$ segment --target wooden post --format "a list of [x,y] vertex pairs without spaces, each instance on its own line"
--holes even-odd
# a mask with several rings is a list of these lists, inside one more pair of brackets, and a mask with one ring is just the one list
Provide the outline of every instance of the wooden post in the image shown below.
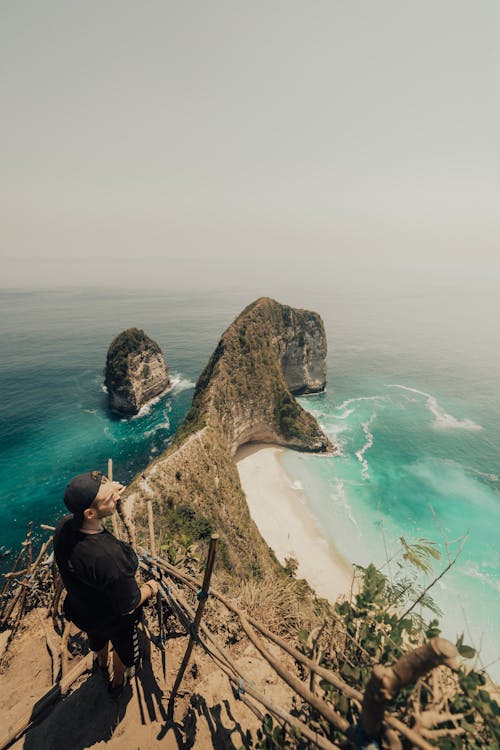
[[[116,513],[113,513],[112,517],[111,517],[114,536],[119,540],[119,529],[117,520]],[[108,480],[113,482],[113,463],[112,458],[108,458]],[[118,499],[118,504],[120,501]]]
[[148,520],[149,531],[150,541],[150,553],[154,558],[156,555],[155,537],[154,528],[154,521],[152,504],[152,500],[149,496],[146,500]]
[[4,626],[11,615],[15,605],[18,601],[23,590],[23,587],[18,585],[18,587],[10,601],[6,598],[10,589],[14,578],[22,574],[18,567],[23,561],[26,568],[26,573],[29,574],[32,560],[31,555],[31,539],[33,522],[31,520],[28,525],[28,529],[26,537],[21,545],[21,549],[11,571],[12,576],[6,577],[4,585],[0,594],[0,627]]
[[208,596],[210,584],[215,558],[217,543],[219,535],[214,533],[211,537],[210,544],[205,572],[201,590],[199,593],[199,601],[191,631],[189,642],[173,687],[171,693],[168,706],[168,715],[173,715],[175,697],[184,675],[195,643],[198,637],[198,630]]
[[[25,539],[21,545],[21,549],[17,557],[11,570],[11,574],[12,573],[16,572],[26,554],[28,544],[31,536],[32,522],[30,522],[28,526],[28,530],[27,535]],[[0,598],[3,598],[7,594],[11,584],[9,579],[6,579],[3,587],[0,593]]]
[[442,638],[436,637],[408,654],[404,654],[391,668],[380,665],[373,666],[372,674],[366,686],[360,719],[361,726],[368,738],[378,738],[382,731],[386,704],[403,688],[415,682],[422,676],[442,663],[454,671],[458,668],[456,647],[450,642]]

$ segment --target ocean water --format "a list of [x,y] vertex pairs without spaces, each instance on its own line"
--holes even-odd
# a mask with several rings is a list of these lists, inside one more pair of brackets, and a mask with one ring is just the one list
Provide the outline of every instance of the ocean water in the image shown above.
[[[34,521],[35,537],[43,537],[38,524],[55,522],[64,512],[61,495],[70,476],[92,468],[106,469],[108,457],[113,458],[115,477],[126,483],[168,445],[189,407],[196,380],[222,333],[244,306],[261,293],[270,293],[284,303],[317,310],[325,321],[329,345],[327,392],[300,399],[342,450],[341,457],[321,457],[287,452],[283,463],[298,488],[302,487],[316,521],[349,563],[365,565],[372,561],[394,576],[402,535],[410,542],[420,537],[435,541],[445,557],[434,566],[435,575],[446,565],[445,538],[453,556],[462,536],[468,535],[456,564],[431,592],[443,610],[444,633],[452,638],[464,631],[466,641],[480,648],[484,665],[500,658],[497,624],[500,620],[500,406],[498,396],[500,353],[495,323],[498,318],[498,299],[494,291],[435,282],[416,288],[400,285],[373,288],[368,281],[347,284],[332,280],[314,289],[264,289],[255,294],[239,291],[190,294],[161,291],[0,291],[0,529],[0,545],[16,548],[24,538],[28,521]],[[129,325],[142,328],[162,346],[175,384],[171,391],[134,418],[122,418],[108,411],[102,376],[108,346],[114,336]],[[498,661],[489,670],[498,678],[500,674]],[[10,560],[0,561],[5,571]]]

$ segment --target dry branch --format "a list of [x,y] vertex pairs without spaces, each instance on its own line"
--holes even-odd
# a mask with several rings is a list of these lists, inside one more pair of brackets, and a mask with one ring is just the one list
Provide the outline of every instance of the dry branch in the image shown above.
[[373,669],[371,677],[366,687],[360,720],[364,732],[370,737],[377,738],[381,734],[386,706],[402,688],[414,683],[425,674],[441,664],[453,669],[457,668],[457,651],[455,646],[445,639],[439,638],[433,638],[428,643],[401,657],[393,667],[386,667],[377,664]]
[[[316,746],[324,750],[339,750],[337,746],[326,738],[318,734],[305,724],[272,702],[252,685],[244,676],[228,655],[223,647],[213,635],[204,623],[200,623],[200,630],[215,649],[215,653],[200,639],[200,644],[236,687],[238,696],[256,714],[256,708],[245,699],[244,693],[248,693],[271,713],[295,729]],[[178,595],[179,602],[190,617],[194,618],[194,612],[182,596]],[[262,718],[262,713],[259,718]]]
[[43,629],[46,641],[47,647],[51,657],[52,679],[52,683],[55,683],[59,673],[61,665],[61,656],[59,647],[54,642],[53,636],[46,624],[45,620],[41,614],[39,609],[37,609],[37,613],[39,621]]
[[[363,693],[348,685],[335,673],[320,667],[288,644],[249,616],[248,621],[263,634],[301,662],[340,690],[347,696],[361,702],[363,698]],[[423,739],[419,733],[408,727],[404,723],[392,716],[385,716],[385,723],[408,739],[413,745],[421,750],[434,750],[433,746]],[[199,588],[199,583],[189,575],[181,573],[168,563],[163,560],[155,559],[155,563],[164,569],[173,578],[180,581],[195,591]],[[211,594],[232,611],[236,609],[229,600],[218,592],[212,589]]]

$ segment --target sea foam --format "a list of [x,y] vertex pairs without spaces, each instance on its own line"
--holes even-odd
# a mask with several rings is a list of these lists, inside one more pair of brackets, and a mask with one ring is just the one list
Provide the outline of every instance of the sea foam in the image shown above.
[[154,426],[153,428],[144,432],[144,436],[146,437],[150,437],[156,433],[157,431],[161,429],[168,430],[170,429],[170,421],[167,419],[166,421]]
[[386,387],[393,388],[397,388],[418,394],[426,398],[426,408],[433,414],[434,418],[433,427],[436,429],[463,429],[471,431],[479,431],[483,429],[482,426],[467,418],[462,419],[458,419],[446,412],[444,408],[439,403],[435,397],[430,394],[417,389],[398,384],[387,384]]
[[351,404],[358,402],[367,401],[374,401],[372,400],[378,401],[382,400],[383,401],[388,399],[384,396],[364,396],[358,397],[348,399],[344,401],[338,406],[335,408],[340,409],[344,409]]
[[330,495],[331,499],[336,503],[340,504],[343,508],[350,522],[359,530],[359,526],[353,514],[352,509],[348,501],[346,492],[345,491],[344,484],[342,480],[337,480],[335,490],[336,488],[336,493]]
[[131,422],[141,418],[150,413],[151,409],[155,405],[164,398],[167,394],[171,392],[173,388],[173,384],[171,382],[164,391],[154,398],[149,401],[140,408],[139,412],[130,418]]
[[343,413],[335,416],[335,419],[342,420],[344,420],[348,418],[355,410],[353,409],[346,409]]
[[195,383],[191,380],[187,378],[185,378],[180,374],[171,375],[173,376],[171,381],[172,387],[175,392],[179,392],[190,389],[195,387]]
[[364,480],[369,478],[368,467],[368,463],[364,456],[365,452],[373,446],[373,435],[370,428],[376,416],[375,411],[370,417],[370,419],[362,425],[364,433],[366,437],[366,441],[362,448],[355,453],[355,454],[362,466],[361,474]]

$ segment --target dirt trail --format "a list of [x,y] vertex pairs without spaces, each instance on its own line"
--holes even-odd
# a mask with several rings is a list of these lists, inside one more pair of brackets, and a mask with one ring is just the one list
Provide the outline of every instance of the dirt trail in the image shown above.
[[[27,732],[10,747],[17,749],[48,750],[81,750],[88,748],[176,749],[239,748],[247,746],[245,737],[247,730],[256,730],[261,723],[245,704],[236,698],[226,677],[197,645],[177,697],[173,724],[166,717],[167,703],[187,642],[185,637],[167,641],[167,677],[164,683],[159,652],[154,646],[118,701],[112,701],[102,675],[86,673],[74,683],[70,693],[59,701]],[[46,647],[44,632],[38,614],[33,610],[26,617],[14,644],[10,647],[8,661],[0,675],[0,714],[2,718],[2,735],[51,688],[51,660]],[[231,655],[251,682],[274,701],[284,706],[290,706],[291,695],[266,662],[261,660],[252,646],[241,643],[231,647]],[[86,651],[86,643],[81,634],[73,637],[70,642],[72,649]],[[82,657],[76,656],[70,663],[69,669]],[[143,638],[143,647],[147,652],[149,642]]]

